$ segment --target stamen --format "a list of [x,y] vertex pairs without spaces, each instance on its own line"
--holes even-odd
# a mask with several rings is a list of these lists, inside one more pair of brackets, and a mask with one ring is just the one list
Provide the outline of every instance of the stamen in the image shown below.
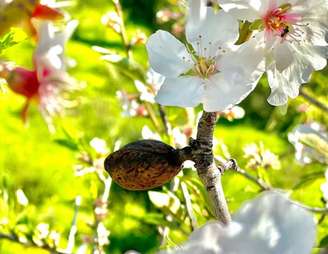
[[290,12],[293,6],[290,4],[284,4],[277,8],[271,9],[266,14],[262,19],[267,35],[272,35],[280,37],[284,41],[293,34],[293,39],[298,39],[302,37],[299,33],[299,29],[296,29],[297,24],[302,18],[298,15]]

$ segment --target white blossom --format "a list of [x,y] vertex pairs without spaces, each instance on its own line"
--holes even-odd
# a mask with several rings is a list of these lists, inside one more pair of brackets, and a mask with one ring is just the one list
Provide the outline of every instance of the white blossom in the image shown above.
[[108,231],[104,224],[101,222],[100,222],[97,227],[97,239],[98,243],[100,246],[104,246],[109,244],[109,240],[108,238],[110,234],[110,231]]
[[90,141],[90,145],[98,154],[105,155],[109,153],[109,151],[106,141],[102,139],[96,137],[94,138]]
[[273,105],[283,105],[287,103],[289,97],[294,98],[298,96],[300,85],[308,82],[313,71],[324,69],[327,63],[328,51],[327,43],[325,37],[327,32],[328,16],[328,0],[230,0],[218,0],[220,6],[226,11],[241,20],[247,20],[253,22],[253,30],[257,31],[251,40],[245,43],[255,43],[264,49],[256,52],[262,56],[265,66],[271,92],[268,102]]
[[294,146],[296,151],[295,156],[298,161],[303,164],[308,164],[313,161],[317,161],[328,164],[328,135],[324,127],[314,121],[313,123],[299,125],[290,133],[288,135],[288,139]]
[[148,84],[145,84],[139,80],[135,80],[134,82],[136,87],[140,94],[140,100],[145,101],[151,103],[155,103],[155,95],[159,90],[165,79],[165,77],[160,74],[156,72],[152,69],[151,68],[147,71],[146,76],[146,83]]
[[18,189],[16,192],[16,196],[17,200],[18,203],[23,206],[27,206],[29,202],[29,201],[24,192],[22,189]]
[[316,233],[316,228],[313,216],[308,212],[292,203],[282,194],[273,191],[264,193],[259,197],[243,205],[241,209],[234,215],[231,223],[225,227],[218,222],[211,222],[193,232],[186,243],[173,251],[161,252],[159,253],[190,254],[235,254],[239,253],[246,254],[310,254],[315,241]]
[[151,103],[155,103],[154,94],[152,90],[146,85],[142,82],[138,80],[135,80],[134,82],[135,86],[139,92],[140,94],[140,100]]
[[33,58],[38,81],[39,83],[38,95],[40,104],[40,108],[47,122],[51,122],[49,116],[59,113],[63,107],[69,106],[70,102],[63,97],[64,91],[72,90],[76,83],[68,74],[66,71],[65,57],[64,56],[66,43],[73,33],[78,24],[77,20],[73,20],[68,22],[64,30],[58,30],[52,22],[44,21],[36,24],[38,33],[38,43]]
[[156,101],[163,105],[186,107],[193,107],[202,103],[205,110],[209,112],[222,111],[240,102],[254,89],[259,78],[262,73],[259,69],[259,60],[253,58],[253,51],[256,50],[256,45],[245,45],[238,49],[238,54],[232,52],[237,49],[233,45],[238,38],[238,21],[223,11],[215,12],[212,8],[208,7],[199,12],[199,1],[190,1],[190,13],[186,28],[186,37],[189,44],[185,45],[177,40],[174,36],[167,32],[160,30],[151,36],[147,43],[147,48],[151,67],[166,78],[156,97]]
[[122,105],[122,112],[123,116],[129,117],[140,116],[145,116],[148,114],[144,106],[143,105],[138,103],[136,96],[132,95],[129,94],[123,91],[117,91],[116,94],[117,97],[120,101]]
[[157,140],[161,141],[161,138],[159,134],[155,132],[154,132],[146,125],[144,126],[143,127],[141,133],[142,138],[144,139],[148,139]]

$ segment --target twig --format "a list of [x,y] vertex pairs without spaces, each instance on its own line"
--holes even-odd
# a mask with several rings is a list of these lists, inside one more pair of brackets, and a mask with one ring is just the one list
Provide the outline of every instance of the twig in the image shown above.
[[131,46],[127,36],[126,29],[125,27],[123,14],[122,7],[119,0],[112,0],[113,4],[114,4],[115,10],[120,19],[120,33],[121,39],[125,48],[128,59],[132,57],[131,50]]
[[216,113],[209,113],[204,111],[202,116],[199,121],[197,131],[197,140],[191,140],[190,145],[192,152],[192,159],[195,163],[196,168],[199,176],[204,184],[207,190],[214,209],[214,214],[216,218],[220,220],[223,224],[227,225],[231,221],[231,217],[228,208],[226,200],[224,194],[221,181],[221,172],[217,168],[215,164],[212,150],[213,142],[213,135],[217,117],[216,118]]
[[66,252],[70,253],[73,251],[75,244],[75,240],[77,232],[77,217],[79,208],[81,204],[81,198],[79,195],[75,200],[75,204],[74,213],[70,230],[68,238],[68,244],[67,242]]
[[171,127],[168,121],[166,114],[162,105],[158,104],[158,106],[160,117],[164,127],[165,133],[169,136],[171,133]]
[[187,213],[190,220],[191,225],[191,229],[193,230],[197,228],[197,221],[193,211],[192,204],[189,192],[187,186],[184,182],[181,182],[181,187],[185,201]]
[[27,248],[36,248],[44,250],[54,254],[70,254],[70,252],[56,250],[56,249],[51,247],[47,245],[44,245],[40,246],[32,242],[28,241],[29,242],[21,241],[18,237],[18,236],[12,234],[8,234],[0,233],[0,239],[8,240],[9,241],[14,242],[23,246]]
[[[239,167],[234,159],[231,159],[222,167],[224,171],[225,170],[233,169],[233,170],[247,178],[249,180],[256,184],[260,187],[261,191],[265,191],[272,190],[272,188],[264,183],[259,179],[249,174],[244,170],[240,168]],[[292,200],[289,201],[292,202],[292,203],[310,212],[315,213],[326,215],[327,214],[328,216],[328,207],[326,208],[313,207],[305,205],[296,201]]]
[[320,214],[328,214],[328,208],[324,208],[314,207],[308,206],[293,200],[290,200],[292,203],[310,212]]
[[106,177],[102,172],[97,172],[97,175],[100,180],[104,185],[104,189],[102,194],[100,198],[96,201],[94,211],[95,222],[94,224],[95,232],[94,241],[95,239],[95,244],[93,248],[93,253],[104,254],[103,244],[100,240],[103,236],[98,233],[100,233],[98,229],[103,220],[106,216],[107,214],[108,200],[110,192],[110,189],[112,181],[110,177]]
[[301,96],[309,102],[312,103],[312,104],[325,112],[328,112],[328,106],[323,103],[319,101],[318,100],[307,93],[305,92],[303,88],[301,88],[300,91],[300,96]]
[[146,109],[153,124],[156,129],[161,129],[161,126],[159,122],[153,109],[151,104],[147,102],[144,103]]
[[222,165],[221,169],[223,172],[227,170],[231,170],[231,169],[243,176],[254,183],[259,187],[261,191],[264,191],[273,189],[260,179],[256,177],[255,177],[248,173],[243,169],[240,168],[237,163],[236,160],[232,159]]

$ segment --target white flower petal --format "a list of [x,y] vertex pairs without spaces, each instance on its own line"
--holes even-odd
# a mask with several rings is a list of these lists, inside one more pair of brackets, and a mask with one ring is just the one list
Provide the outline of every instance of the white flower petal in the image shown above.
[[207,8],[206,17],[198,22],[194,22],[192,15],[189,19],[186,28],[186,35],[187,39],[193,46],[198,55],[206,57],[215,56],[216,51],[218,50],[218,46],[226,45],[230,45],[234,43],[238,38],[239,34],[239,26],[238,21],[228,14],[222,11],[215,13],[212,8]]
[[[265,71],[264,61],[264,57],[265,53],[263,46],[257,39],[251,39],[243,44],[234,52],[229,53],[218,59],[218,66],[219,70],[225,73],[226,79],[230,78],[227,74],[233,75],[236,73],[244,77],[244,82],[248,81],[257,83],[259,79]],[[237,82],[238,80],[234,81]]]
[[288,43],[279,43],[274,47],[273,51],[273,55],[276,62],[276,68],[281,72],[291,65],[291,64],[294,60],[292,49],[290,48]]
[[305,27],[305,31],[303,32],[307,32],[307,39],[312,45],[319,46],[327,46],[328,44],[326,40],[326,36],[328,32],[327,30],[328,21],[328,17],[327,19],[327,24],[323,24],[320,22],[311,22],[311,24],[307,27]]
[[271,89],[271,93],[268,99],[268,101],[271,105],[276,106],[285,105],[288,101],[288,95],[286,91],[287,88],[288,90],[288,80],[280,73],[275,69],[269,69],[268,71],[267,69],[267,74],[269,85]]
[[189,25],[193,25],[197,26],[199,22],[201,22],[206,16],[207,9],[206,4],[207,4],[207,0],[189,0]]
[[218,59],[218,66],[220,73],[212,76],[206,84],[203,100],[205,110],[210,112],[217,111],[222,111],[240,102],[248,96],[254,89],[264,71],[264,65],[263,56],[264,52],[262,47],[257,47],[257,40],[251,40],[244,44],[236,51],[223,56],[222,58]]
[[174,36],[169,33],[165,31],[160,30],[150,36],[146,45],[148,53],[150,65],[157,72],[167,77],[177,77],[192,67],[192,61],[188,52],[184,44],[177,40]]
[[239,253],[246,254],[309,254],[313,247],[316,235],[316,229],[313,217],[310,213],[299,207],[291,203],[284,195],[274,192],[266,192],[259,197],[245,204],[233,217],[233,222],[226,227],[217,222],[208,223],[201,228],[193,232],[185,245],[173,252],[165,252],[179,254],[185,253],[192,254],[235,254]]
[[183,76],[176,78],[166,78],[157,95],[155,99],[159,104],[170,106],[191,107],[197,106],[201,102],[201,98],[203,94],[204,87],[201,79],[197,77],[187,76]]
[[[78,25],[78,21],[76,20],[72,20],[66,24],[65,29],[64,31],[56,31],[56,29],[52,22],[45,21],[41,22],[38,26],[38,37],[39,35],[38,45],[34,54],[35,59],[48,53],[51,49],[55,47],[64,49],[65,44],[67,41],[72,35],[74,31]],[[61,54],[61,58],[63,54],[64,53],[62,49]]]
[[[316,47],[313,45],[305,44],[300,47],[296,47],[294,48],[298,51],[295,52],[299,54],[299,57],[301,57],[305,59],[313,66],[314,70],[322,70],[327,64],[327,59],[325,58],[325,54],[327,54],[327,47]],[[324,52],[320,51],[323,50]]]
[[220,112],[232,107],[233,105],[237,104],[247,97],[250,92],[254,90],[257,82],[249,82],[242,76],[237,72],[233,72],[227,77],[222,73],[217,74],[211,77],[205,84],[205,89],[203,98],[202,103],[203,101],[204,110],[208,112]]
[[[250,6],[250,1],[246,0],[220,0],[219,3],[223,10],[227,12],[234,17],[239,20],[244,20],[253,21],[260,18],[260,14],[258,8],[252,8],[251,4]],[[258,7],[260,6],[260,3],[256,3],[257,0],[252,4]]]

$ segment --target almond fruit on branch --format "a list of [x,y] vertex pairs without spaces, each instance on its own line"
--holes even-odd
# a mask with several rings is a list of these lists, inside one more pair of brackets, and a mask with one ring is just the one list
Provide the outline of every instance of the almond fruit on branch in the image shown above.
[[215,165],[212,149],[213,143],[213,134],[216,121],[217,120],[216,113],[204,112],[198,124],[197,139],[191,139],[189,146],[182,149],[176,149],[160,141],[152,140],[141,140],[129,144],[108,156],[105,161],[105,168],[115,182],[125,189],[134,190],[147,190],[161,186],[168,182],[180,172],[183,162],[187,160],[191,160],[195,162],[198,174],[205,186],[213,205],[214,216],[224,224],[228,224],[231,219],[221,183],[221,176],[223,171]]
[[160,141],[154,140],[141,140],[129,144],[108,156],[105,161],[105,168],[111,176],[114,181],[122,187],[129,190],[147,190],[161,186],[168,182],[182,170],[182,165],[185,160],[185,151],[191,150],[188,148],[181,149],[176,149]]

